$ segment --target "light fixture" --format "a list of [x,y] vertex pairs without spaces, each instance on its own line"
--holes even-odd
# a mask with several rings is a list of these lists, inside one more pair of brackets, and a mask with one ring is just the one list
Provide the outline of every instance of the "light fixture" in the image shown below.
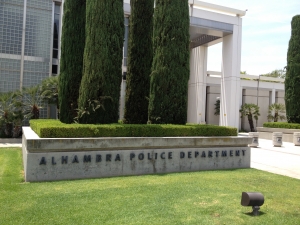
[[260,205],[261,207],[264,203],[264,197],[261,193],[257,192],[242,192],[241,203],[242,206],[252,206],[253,212],[252,212],[254,216],[258,216],[259,214]]

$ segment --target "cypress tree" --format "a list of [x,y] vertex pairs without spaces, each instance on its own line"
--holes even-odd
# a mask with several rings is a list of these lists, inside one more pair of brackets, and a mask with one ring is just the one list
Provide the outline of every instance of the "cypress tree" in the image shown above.
[[153,14],[154,0],[131,0],[130,5],[131,3],[130,29],[129,36],[128,59],[128,65],[126,79],[126,95],[125,102],[124,123],[143,124],[147,122],[148,118],[148,102],[146,97],[149,97],[150,81],[151,68],[153,55],[152,39],[153,21]]
[[154,50],[154,54],[150,84],[149,115],[149,122],[154,123],[162,123],[185,124],[187,120],[187,105],[188,83],[190,67],[189,66],[189,17],[188,0],[157,0],[154,15],[153,46]]
[[79,93],[79,102],[78,100],[79,109],[84,109],[88,107],[89,101],[100,100],[105,98],[101,104],[105,107],[101,107],[87,115],[81,118],[80,123],[112,123],[118,121],[119,100],[122,70],[121,71],[122,61],[123,44],[124,34],[124,21],[123,0],[87,0],[86,7],[86,38],[84,54],[83,75]]
[[299,102],[300,95],[300,91],[299,86],[300,88],[300,14],[293,17],[291,24],[292,31],[288,49],[287,58],[287,67],[285,83],[285,95],[286,113],[288,122],[293,123],[300,123],[300,100]]
[[59,75],[59,98],[60,118],[61,122],[66,123],[72,123],[74,118],[76,115],[76,110],[78,107],[77,102],[78,100],[80,83],[81,83],[83,63],[83,56],[85,41],[85,22],[86,0],[65,0],[64,7],[63,24],[61,46],[60,77]]

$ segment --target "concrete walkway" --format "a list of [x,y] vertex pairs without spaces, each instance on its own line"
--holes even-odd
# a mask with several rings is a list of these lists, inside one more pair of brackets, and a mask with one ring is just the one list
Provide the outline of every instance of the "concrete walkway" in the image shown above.
[[22,147],[22,144],[16,143],[0,143],[0,148],[3,147]]
[[[264,139],[259,139],[259,146],[256,148],[251,148],[251,168],[253,168],[277,174],[288,176],[293,178],[300,179],[300,146],[296,146],[292,143],[287,142],[283,142],[282,147],[273,147],[272,141]],[[22,144],[0,143],[0,147],[22,147]],[[240,136],[245,136],[244,134]]]
[[296,146],[292,143],[288,142],[283,142],[283,145],[280,147],[274,147],[271,140],[259,139],[259,146],[256,148],[251,148],[251,168],[253,168],[273,173],[288,176],[293,178],[300,179],[300,146]]

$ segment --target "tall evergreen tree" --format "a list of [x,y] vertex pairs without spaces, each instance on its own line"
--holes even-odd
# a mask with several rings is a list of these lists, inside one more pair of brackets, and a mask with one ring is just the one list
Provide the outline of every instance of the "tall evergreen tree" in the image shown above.
[[121,71],[122,61],[123,44],[124,34],[124,21],[123,0],[87,0],[86,17],[86,40],[84,54],[84,61],[83,76],[80,88],[78,105],[80,110],[88,107],[89,101],[104,99],[101,104],[105,107],[100,107],[95,111],[90,112],[90,114],[83,117],[79,120],[82,123],[112,123],[118,121],[119,100],[122,70]]
[[291,24],[292,30],[287,56],[287,67],[285,83],[285,95],[286,113],[288,122],[295,123],[300,123],[300,100],[299,102],[300,94],[300,88],[299,90],[300,84],[300,14],[293,17]]
[[150,85],[149,114],[149,119],[151,123],[162,123],[185,124],[187,120],[187,105],[188,83],[190,67],[189,66],[189,17],[188,0],[157,0],[154,15],[153,45],[154,49],[154,54]]
[[64,6],[63,27],[62,31],[61,50],[60,75],[59,76],[59,98],[60,118],[61,122],[68,123],[72,123],[74,118],[76,115],[76,110],[78,107],[77,103],[79,94],[79,89],[81,81],[82,76],[83,62],[83,57],[85,41],[85,20],[86,4],[86,0],[65,0]]
[[130,0],[131,8],[130,25],[128,55],[128,65],[126,79],[126,91],[125,106],[124,121],[125,123],[140,124],[145,124],[148,119],[148,104],[147,97],[149,97],[150,81],[151,68],[153,55],[152,39],[153,29],[153,14],[154,0]]

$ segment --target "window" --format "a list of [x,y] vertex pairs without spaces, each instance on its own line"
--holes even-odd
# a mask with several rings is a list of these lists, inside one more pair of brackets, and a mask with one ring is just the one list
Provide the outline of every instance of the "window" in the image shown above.
[[53,57],[52,64],[52,75],[57,75],[59,72],[59,57],[60,39],[60,32],[61,14],[61,7],[60,3],[56,2],[54,8],[54,12],[53,31],[53,42],[52,59]]

